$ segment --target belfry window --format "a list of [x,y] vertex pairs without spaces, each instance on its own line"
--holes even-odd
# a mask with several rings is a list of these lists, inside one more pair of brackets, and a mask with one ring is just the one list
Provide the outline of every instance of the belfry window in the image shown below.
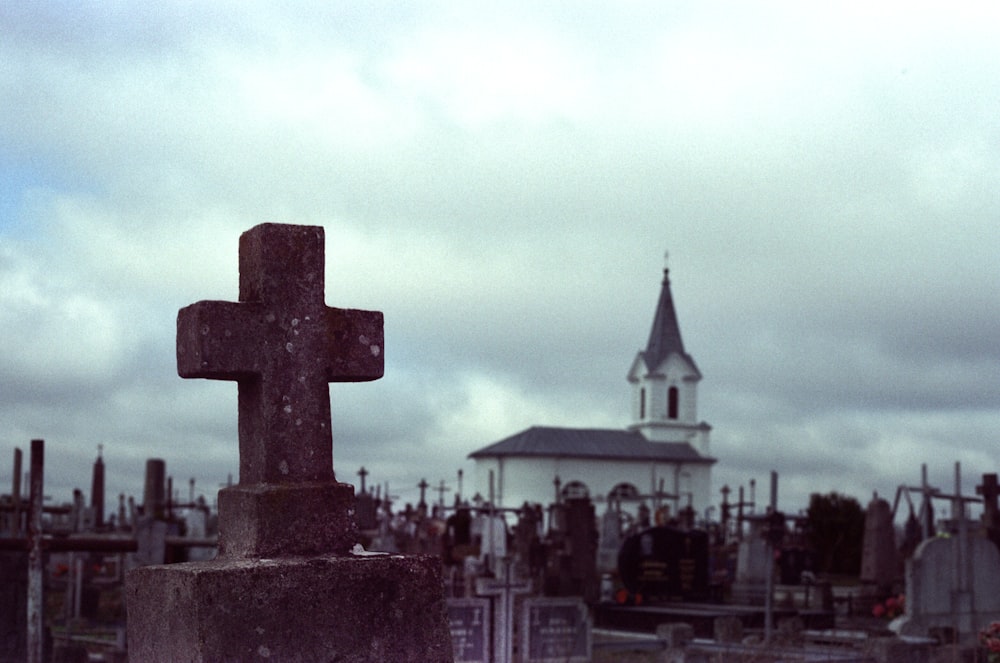
[[670,419],[678,419],[679,399],[679,391],[677,387],[671,386],[668,390],[668,401],[667,405],[668,417]]
[[645,388],[640,389],[639,418],[641,420],[645,419],[646,399],[646,392]]

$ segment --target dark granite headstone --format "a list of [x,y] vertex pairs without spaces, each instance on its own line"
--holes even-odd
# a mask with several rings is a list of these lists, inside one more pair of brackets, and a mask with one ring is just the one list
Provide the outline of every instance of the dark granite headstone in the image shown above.
[[626,588],[634,594],[640,594],[646,600],[705,599],[709,592],[708,553],[708,533],[700,530],[683,530],[670,527],[654,527],[629,537],[623,545],[618,560],[620,577]]

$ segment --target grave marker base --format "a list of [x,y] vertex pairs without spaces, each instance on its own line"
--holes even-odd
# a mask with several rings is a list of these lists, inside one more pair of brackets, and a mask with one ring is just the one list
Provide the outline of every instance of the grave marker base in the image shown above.
[[286,485],[268,484],[236,485],[219,490],[219,557],[241,557],[254,558],[327,553],[348,553],[359,538],[353,512],[354,492],[353,485],[327,481]]
[[130,661],[187,661],[192,663],[266,661],[408,662],[451,662],[452,656],[439,559],[432,556],[389,556],[323,555],[272,559],[226,559],[146,567],[133,570],[126,579]]

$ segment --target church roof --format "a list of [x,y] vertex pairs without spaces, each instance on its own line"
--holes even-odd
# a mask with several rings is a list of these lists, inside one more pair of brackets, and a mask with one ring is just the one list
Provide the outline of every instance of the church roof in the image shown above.
[[714,459],[702,456],[687,442],[650,442],[638,431],[603,429],[580,429],[534,426],[470,454],[469,458],[544,456],[568,458],[663,462],[714,463]]
[[659,300],[648,342],[645,350],[640,353],[648,371],[653,371],[672,353],[677,353],[687,361],[696,372],[700,373],[693,359],[685,351],[678,323],[671,291],[669,277],[669,270],[665,268]]

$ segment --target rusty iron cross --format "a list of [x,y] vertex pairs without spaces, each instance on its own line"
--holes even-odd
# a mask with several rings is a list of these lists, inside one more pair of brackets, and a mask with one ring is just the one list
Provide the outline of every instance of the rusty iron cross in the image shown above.
[[281,484],[334,480],[328,382],[374,381],[384,374],[382,312],[332,308],[325,305],[324,284],[324,232],[322,227],[262,223],[241,235],[239,249],[239,302],[201,301],[179,310],[177,321],[177,364],[180,377],[236,381],[238,385],[238,418],[240,465],[240,484]]

